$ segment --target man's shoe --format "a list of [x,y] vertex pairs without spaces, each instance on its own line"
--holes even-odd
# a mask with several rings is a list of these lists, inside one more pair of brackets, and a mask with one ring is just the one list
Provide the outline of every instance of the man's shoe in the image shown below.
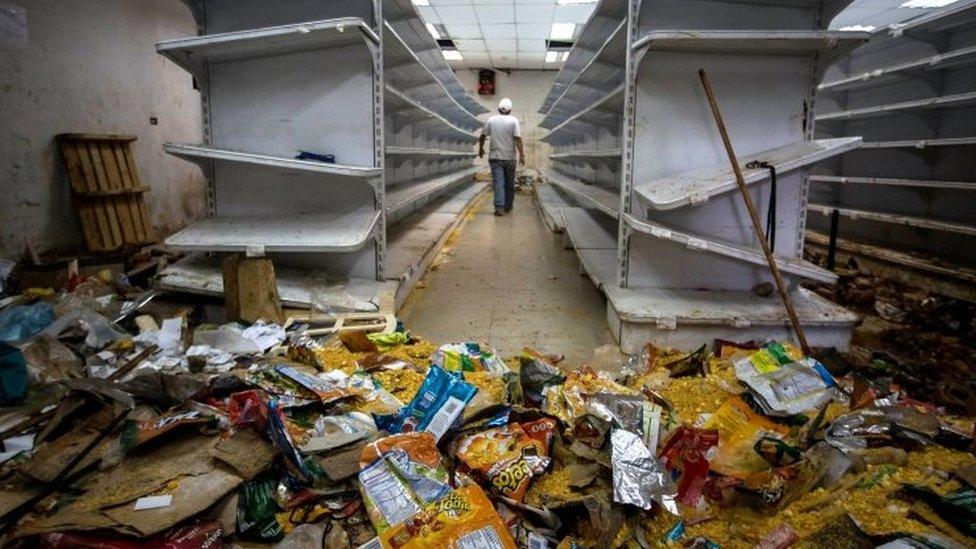
[[504,212],[502,208],[495,208],[494,212],[494,216],[500,216],[504,215]]
[[506,207],[504,210],[505,213],[509,213],[511,212],[513,208],[511,207]]

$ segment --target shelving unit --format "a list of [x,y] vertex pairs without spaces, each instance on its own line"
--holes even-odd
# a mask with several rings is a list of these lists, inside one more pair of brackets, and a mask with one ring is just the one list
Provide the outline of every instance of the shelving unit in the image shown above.
[[811,200],[823,206],[812,208],[808,226],[819,234],[827,235],[831,229],[828,214],[836,207],[840,216],[838,236],[852,246],[865,245],[865,249],[885,248],[932,258],[919,265],[945,262],[966,265],[976,261],[976,236],[969,230],[976,215],[973,192],[976,188],[976,164],[973,160],[976,131],[976,0],[962,0],[901,24],[874,31],[870,41],[830,68],[818,90],[817,116],[819,137],[863,136],[863,145],[824,165],[811,180]]
[[[200,165],[210,182],[207,218],[169,237],[166,244],[195,254],[161,274],[161,286],[211,295],[222,291],[218,252],[242,252],[272,256],[278,272],[280,293],[288,304],[343,310],[377,311],[381,304],[399,303],[409,290],[410,273],[423,264],[451,225],[445,217],[458,217],[477,194],[472,182],[475,135],[483,108],[463,91],[410,1],[313,2],[286,0],[271,5],[257,0],[202,0],[188,3],[198,23],[199,36],[160,42],[156,50],[193,75],[201,91],[205,114],[203,144],[165,144],[166,152]],[[336,158],[334,163],[295,159],[303,151]],[[393,271],[386,272],[387,256],[394,257]],[[396,234],[392,248],[387,246],[387,234]]]
[[[775,254],[812,344],[846,347],[856,316],[799,287],[800,279],[832,282],[836,275],[802,260],[809,169],[816,164],[860,147],[859,137],[813,139],[814,117],[809,107],[826,66],[869,39],[868,33],[826,30],[831,19],[850,2],[843,0],[633,0],[626,4],[604,0],[597,9],[600,25],[583,29],[579,40],[585,45],[562,70],[542,109],[553,168],[547,175],[554,189],[540,204],[553,220],[560,215],[585,271],[608,296],[608,320],[624,351],[635,352],[647,341],[685,348],[719,336],[740,340],[769,337],[769,329],[790,338],[787,314],[777,297],[758,298],[751,291],[758,284],[772,281],[751,227],[698,78],[698,68],[706,69],[714,86],[742,166],[758,160],[774,167],[777,181]],[[769,168],[746,168],[744,174],[757,205],[764,214],[769,207],[772,179]],[[579,210],[558,205],[563,198],[577,202]]]

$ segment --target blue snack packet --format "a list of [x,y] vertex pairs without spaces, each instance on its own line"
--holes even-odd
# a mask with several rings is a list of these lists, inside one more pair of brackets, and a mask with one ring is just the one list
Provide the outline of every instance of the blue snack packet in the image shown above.
[[477,388],[463,380],[460,373],[449,372],[437,366],[431,366],[423,383],[411,402],[394,414],[374,416],[377,427],[391,433],[428,431],[433,435],[438,442],[442,436],[459,421],[464,408],[477,392]]

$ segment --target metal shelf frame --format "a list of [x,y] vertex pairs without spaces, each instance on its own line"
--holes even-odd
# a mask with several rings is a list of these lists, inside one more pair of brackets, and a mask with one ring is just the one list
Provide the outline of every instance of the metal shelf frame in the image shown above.
[[[428,226],[414,231],[402,228],[409,215],[449,192],[465,194],[458,204],[470,202],[476,189],[471,185],[478,115],[487,111],[463,90],[410,0],[365,0],[361,2],[315,2],[282,0],[271,5],[260,0],[186,0],[197,22],[199,36],[160,42],[156,49],[192,74],[199,83],[205,118],[202,145],[165,144],[166,152],[200,165],[208,180],[208,218],[171,236],[166,242],[178,249],[194,252],[247,252],[273,255],[283,298],[292,303],[334,307],[338,310],[376,310],[383,293],[412,282],[405,280],[389,281],[385,271],[387,226],[398,221],[398,231],[440,240]],[[187,261],[164,274],[168,287],[209,294],[221,289],[212,261]],[[423,262],[426,255],[410,259],[410,245],[396,251],[396,269]],[[335,164],[294,159],[300,151],[335,155]],[[451,225],[439,214],[437,227],[445,230]],[[450,206],[445,210],[460,214],[461,209]],[[321,282],[309,283],[310,272]]]
[[[691,340],[680,334],[694,334],[695,341],[720,336],[747,338],[752,325],[788,326],[785,312],[775,302],[760,306],[749,291],[756,283],[769,281],[768,271],[734,189],[735,184],[698,81],[697,69],[709,70],[742,161],[766,161],[776,168],[778,183],[776,257],[796,294],[800,278],[831,282],[835,275],[802,261],[802,249],[809,171],[813,165],[859,147],[859,138],[813,140],[814,121],[812,109],[798,110],[797,105],[815,106],[814,93],[827,65],[869,39],[869,33],[826,30],[832,18],[851,0],[627,0],[626,7],[604,0],[596,11],[614,13],[580,35],[586,44],[560,72],[541,110],[555,172],[545,174],[553,185],[593,215],[618,219],[617,230],[594,240],[586,213],[552,205],[549,216],[557,226],[560,215],[587,273],[608,296],[608,320],[626,353],[636,351],[637,343]],[[801,317],[816,341],[846,346],[855,317],[805,292]],[[746,170],[746,176],[761,209],[767,207],[771,178],[768,168]],[[705,302],[710,312],[706,319],[693,310]],[[655,320],[660,309],[671,311],[664,320]],[[764,313],[748,312],[749,307],[761,307]]]
[[976,206],[968,192],[976,188],[976,173],[973,169],[972,148],[976,142],[976,0],[960,0],[945,7],[874,32],[870,41],[830,67],[820,88],[816,118],[822,137],[861,136],[864,144],[859,148],[825,164],[811,180],[811,199],[822,208],[809,216],[809,229],[828,234],[832,222],[821,214],[824,204],[836,205],[840,218],[837,237],[854,245],[877,246],[925,255],[951,263],[967,264],[976,261],[976,240],[968,229],[948,220],[976,219]]

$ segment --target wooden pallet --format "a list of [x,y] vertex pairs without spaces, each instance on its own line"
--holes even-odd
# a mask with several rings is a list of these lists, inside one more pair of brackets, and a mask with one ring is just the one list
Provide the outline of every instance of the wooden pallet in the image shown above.
[[80,220],[87,250],[94,252],[106,252],[148,244],[155,241],[151,231],[143,196],[149,189],[141,185],[131,145],[137,138],[133,136],[90,134],[59,134],[57,139],[71,186],[74,206]]

